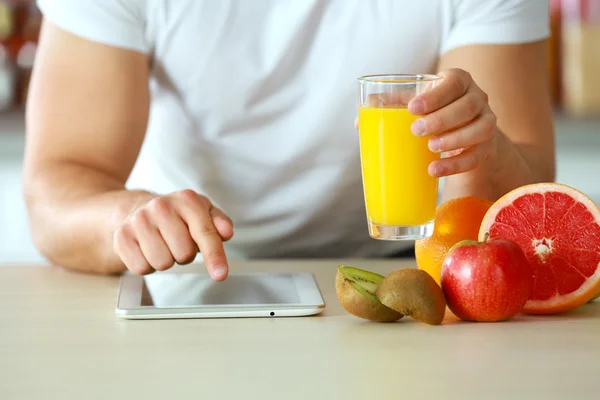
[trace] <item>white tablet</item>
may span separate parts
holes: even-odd
[[[219,282],[212,280],[208,274],[198,273],[179,273],[157,272],[146,276],[128,275],[122,276],[116,309],[117,316],[130,319],[199,318],[270,317],[308,316],[320,313],[326,307],[314,276],[310,273],[230,273],[225,281]]]

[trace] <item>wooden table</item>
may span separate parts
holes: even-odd
[[[119,281],[117,277],[90,276],[49,267],[0,267],[0,399],[114,399],[118,398],[155,399],[376,399],[599,399],[600,393],[600,302],[590,303],[571,313],[549,317],[520,317],[510,322],[490,324],[460,322],[449,313],[442,326],[429,326],[405,318],[394,324],[371,323],[346,314],[336,300],[334,289],[335,268],[340,262],[385,273],[397,268],[416,266],[412,261],[317,260],[305,261],[232,262],[232,271],[314,271],[328,306],[321,316],[281,319],[150,320],[136,321],[117,319],[114,311]],[[203,270],[195,264],[178,270]]]

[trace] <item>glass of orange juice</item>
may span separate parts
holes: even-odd
[[[442,78],[438,76],[426,74],[418,75],[401,74],[397,75],[372,75],[359,77],[360,91],[358,118],[359,124],[360,152],[364,193],[369,233],[372,238],[384,240],[414,240],[432,236],[438,193],[438,179],[429,175],[428,167],[431,162],[439,158],[439,154],[430,151],[428,147],[428,138],[415,137],[411,132],[411,124],[419,117],[408,112],[408,103],[416,96],[434,87]]]

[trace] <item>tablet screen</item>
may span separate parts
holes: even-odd
[[[208,275],[194,274],[155,274],[144,276],[141,302],[141,306],[168,307],[189,307],[207,305],[236,305],[289,304],[300,303],[300,297],[297,291],[293,275],[287,274],[230,275],[225,281],[215,282]]]

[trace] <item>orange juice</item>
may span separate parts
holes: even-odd
[[[416,226],[426,224],[433,221],[437,202],[438,180],[428,175],[428,165],[440,156],[428,149],[428,139],[414,136],[409,129],[416,117],[405,108],[359,107],[359,133],[364,191],[368,220],[373,224],[389,226]]]

